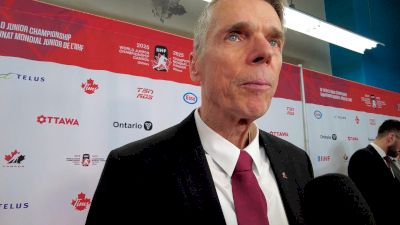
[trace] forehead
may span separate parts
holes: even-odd
[[[273,27],[277,29],[282,30],[282,24],[275,10],[271,5],[271,4],[263,0],[220,0],[216,4],[212,14],[210,26],[210,30],[215,29],[222,28],[226,26],[230,26],[239,23],[246,23],[253,26],[260,27]]]

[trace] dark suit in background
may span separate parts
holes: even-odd
[[[369,205],[374,215],[377,225],[398,225],[398,220],[396,223],[395,218],[400,211],[399,205],[400,199],[400,184],[390,171],[383,159],[371,144],[367,146],[367,147],[359,150],[354,153],[349,162],[348,173],[350,178],[354,181]]]
[[[193,113],[179,124],[159,133],[139,141],[131,143],[111,152],[108,158],[94,197],[92,203],[87,220],[86,225],[113,224],[119,225],[131,224],[216,225],[223,225],[225,222],[211,174],[195,123],[194,115]],[[303,187],[314,176],[310,160],[304,151],[285,141],[260,130],[260,145],[264,147],[277,181],[282,199],[290,225],[304,224],[301,201]]]

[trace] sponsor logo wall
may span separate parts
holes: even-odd
[[[0,225],[54,225],[84,224],[98,180],[108,154],[111,150],[133,141],[149,136],[179,122],[201,104],[200,87],[190,80],[188,64],[189,55],[192,49],[192,40],[145,28],[63,9],[33,1],[18,0],[0,1],[0,154],[2,158],[0,162]],[[331,87],[332,78],[324,75],[305,73],[306,97],[307,105],[302,104],[300,76],[301,68],[284,63],[278,88],[268,113],[256,121],[259,127],[269,133],[286,140],[309,152],[316,174],[331,172],[345,172],[347,161],[356,148],[362,147],[375,137],[376,129],[384,119],[390,117],[397,118],[400,114],[400,100],[398,94],[356,84],[356,88],[366,90],[355,95],[349,88],[342,89],[343,83]],[[304,131],[304,122],[308,124],[307,137]],[[306,112],[306,121],[304,121],[303,106]]]
[[[333,172],[347,174],[348,161],[352,154],[357,150],[366,146],[375,139],[378,128],[383,121],[387,119],[394,118],[399,119],[400,114],[397,105],[400,100],[399,94],[341,79],[330,76],[313,71],[305,69],[303,69],[304,77],[306,109],[306,118],[309,137],[308,148],[316,176]],[[371,100],[371,95],[375,97]]]

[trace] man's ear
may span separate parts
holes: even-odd
[[[189,58],[190,64],[190,76],[191,80],[195,82],[199,82],[200,81],[200,77],[198,69],[198,57],[195,52],[191,52],[190,55],[190,60]]]

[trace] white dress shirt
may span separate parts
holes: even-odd
[[[195,112],[195,121],[202,145],[206,153],[207,162],[210,167],[211,172],[218,196],[227,225],[237,225],[236,213],[235,212],[232,192],[231,179],[237,161],[240,153],[240,149],[207,126],[201,118],[197,109]],[[259,143],[259,133],[257,128],[257,133],[254,138],[244,150],[249,153],[253,160],[253,171],[263,192],[267,202],[269,225],[289,225],[288,221],[275,177],[264,149]]]
[[[386,154],[384,150],[374,143],[373,142],[369,144],[374,147],[374,148],[378,153],[381,157],[385,164],[387,164],[387,163],[384,158],[385,156],[386,158]],[[389,169],[391,170],[393,177],[394,175],[394,171],[393,173],[392,168]]]

